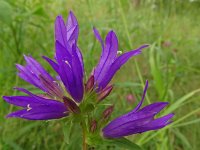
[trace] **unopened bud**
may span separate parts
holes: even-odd
[[[65,107],[67,107],[68,110],[72,113],[79,114],[80,113],[80,109],[74,101],[69,98],[64,96],[63,99]]]
[[[100,101],[107,97],[110,93],[112,91],[113,87],[111,84],[110,86],[106,86],[102,91],[101,90],[98,96],[98,101]]]
[[[110,117],[114,109],[114,105],[112,105],[110,106],[104,110],[103,115],[103,119],[106,120]]]
[[[91,75],[87,82],[85,86],[85,91],[88,92],[89,92],[93,89],[94,85],[94,75]]]
[[[90,123],[90,132],[94,133],[96,131],[97,127],[97,122],[98,121],[94,120]]]
[[[133,104],[136,100],[134,95],[132,94],[128,94],[126,97],[126,99],[129,104]]]

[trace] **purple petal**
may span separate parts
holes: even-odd
[[[84,89],[83,84],[82,64],[81,63],[79,60],[79,58],[76,52],[76,48],[74,44],[73,49],[72,65],[72,69],[74,76],[75,80],[75,84],[76,88],[75,91],[70,91],[72,92],[72,96],[76,101],[80,102],[82,100],[83,96]]]
[[[24,57],[27,63],[26,67],[28,68],[34,73],[38,75],[41,74],[47,77],[52,80],[54,80],[49,74],[42,66],[43,65],[39,65],[41,64],[39,63],[30,56],[29,57],[24,55]]]
[[[52,99],[47,99],[40,96],[37,96],[31,93],[31,95],[29,96],[3,96],[3,99],[7,102],[14,105],[22,107],[27,107],[28,103],[31,106],[46,105],[59,105],[64,104],[60,102]]]
[[[56,56],[58,64],[60,64],[64,61],[69,61],[67,62],[71,63],[71,54],[69,53],[69,49],[71,49],[69,46],[65,47],[58,42],[60,41],[56,41]]]
[[[153,120],[152,116],[150,116],[152,115],[148,116],[135,120],[131,121],[127,121],[122,124],[121,124],[120,120],[118,120],[119,124],[120,125],[113,127],[115,128],[110,128],[110,126],[106,126],[103,130],[104,137],[111,138],[117,138],[129,135],[133,134],[132,133],[131,131],[138,126],[141,126],[148,123]]]
[[[67,39],[70,45],[74,44],[78,38],[78,35],[79,31],[78,26],[76,26],[67,31],[67,35],[68,39]]]
[[[65,48],[67,45],[67,30],[63,19],[62,16],[57,16],[55,23],[55,40],[59,41]]]
[[[19,71],[21,71],[17,74],[26,81],[32,84],[41,89],[53,97],[55,96],[58,97],[62,97],[62,93],[63,93],[61,89],[58,85],[58,84],[54,82],[54,80],[42,66],[36,61],[31,57],[24,56],[27,63],[25,67],[20,65],[16,65]]]
[[[151,130],[156,130],[162,128],[172,122],[170,120],[173,116],[173,114],[170,114],[160,118],[156,119],[154,119],[155,115],[159,113],[162,109],[166,107],[169,104],[166,102],[156,102],[152,104],[148,105],[141,109],[140,109],[144,100],[145,95],[148,87],[148,81],[146,81],[146,84],[144,89],[142,98],[141,100],[134,110],[133,110],[128,113],[117,118],[112,121],[102,130],[103,132],[104,137],[109,138],[118,138],[129,135],[133,134],[140,133]]]
[[[111,121],[104,129],[104,131],[107,131],[112,130],[119,127],[124,125],[128,124],[132,123],[131,124],[138,120],[151,118],[152,119],[155,114],[154,112],[141,112],[134,115],[131,115],[131,116],[127,114],[121,116]]]
[[[144,87],[142,98],[141,100],[134,110],[132,111],[133,113],[139,110],[142,105],[144,101],[145,96],[148,88],[148,80],[146,80],[145,89]]]
[[[70,12],[66,23],[67,35],[68,41],[73,41],[71,42],[77,41],[79,32],[78,22],[75,16],[71,10]],[[74,44],[73,42],[72,44]]]
[[[39,88],[45,92],[48,92],[48,87],[46,86],[41,82],[40,77],[41,76],[45,77],[49,81],[53,83],[54,81],[53,77],[42,67],[40,63],[39,63],[31,57],[29,56],[24,56],[25,60],[26,60],[27,64],[24,66],[17,64],[16,63],[16,67],[19,71],[18,73],[19,77],[28,82],[31,84],[32,84],[36,87]]]
[[[76,52],[78,56],[79,60],[81,64],[82,75],[84,76],[84,66],[83,57],[81,52],[79,48],[77,46],[76,51]]]
[[[21,65],[17,64],[16,63],[16,68],[19,70],[18,75],[20,78],[33,85],[38,88],[42,89],[44,91],[46,90],[44,86],[42,86],[39,80],[39,79],[36,74],[35,74],[29,69]]]
[[[61,65],[60,70],[60,74],[59,74],[61,78],[61,79],[65,86],[67,90],[73,98],[75,100],[78,102],[80,102],[82,100],[83,92],[83,87],[82,82],[83,82],[82,80],[84,79],[79,78],[80,74],[75,74],[77,75],[73,74],[76,72],[76,69],[77,68],[72,68],[72,66],[71,66],[65,62],[64,61]],[[73,60],[72,58],[73,62],[73,63],[72,63],[74,67],[75,63],[74,65],[74,57]]]
[[[157,130],[162,128],[166,126],[172,122],[170,119],[175,115],[173,114],[169,114],[167,115],[162,117],[154,120],[146,124],[141,126],[137,126],[137,128],[136,128],[130,132],[133,134],[140,133],[152,130]]]
[[[102,48],[104,47],[104,43],[100,35],[98,30],[95,28],[93,28],[93,31],[96,38],[101,44]]]
[[[114,75],[120,68],[123,64],[124,64],[133,56],[140,54],[142,49],[147,47],[149,45],[144,45],[138,48],[138,49],[127,52],[118,57],[112,64],[102,79],[97,82],[99,82],[99,86],[100,88],[104,88],[110,81]]]
[[[97,82],[97,84],[101,84],[100,83],[102,79],[108,71],[109,70],[111,65],[115,60],[117,56],[118,46],[118,40],[116,34],[115,35],[114,31],[110,31],[107,35],[105,42],[105,46],[101,48],[104,50],[102,50],[102,54],[99,62],[96,68],[95,67],[95,71],[94,73],[95,79]]]
[[[117,126],[118,127],[124,124],[132,123],[133,121],[140,120],[146,118],[152,118],[164,108],[166,107],[168,103],[166,102],[156,102],[152,104],[151,104],[147,106],[146,106],[137,112],[134,112],[132,111],[122,116],[117,118],[117,119],[112,121],[112,125],[109,126],[112,127],[112,128]]]
[[[157,114],[158,113],[163,109],[170,103],[166,102],[156,102],[154,103],[153,103],[144,107],[137,112],[139,112],[143,111],[144,112],[150,112],[148,111],[155,112]]]
[[[49,58],[45,56],[42,56],[51,66],[58,74],[59,67],[58,64],[54,62],[54,61]]]
[[[67,62],[62,62],[62,64],[60,64],[59,69],[59,75],[63,83],[68,91],[69,92],[70,92],[70,88],[69,90],[71,84],[73,84],[73,80],[74,80],[73,74],[71,69],[71,65],[66,61]]]
[[[48,94],[53,97],[55,96],[61,98],[63,97],[63,93],[62,89],[58,83],[54,82],[51,81],[53,80],[48,80],[50,79],[42,75],[40,75],[39,78],[41,82],[46,88]]]
[[[42,98],[44,97],[37,96],[33,94],[27,90],[22,88],[16,88],[16,89],[21,91],[29,95],[30,96],[3,96],[3,99],[7,102],[14,105],[19,106],[24,108],[24,110],[21,110],[10,114],[6,117],[18,117],[31,120],[40,120],[55,119],[63,117],[67,115],[68,115],[68,111],[64,105],[64,103],[54,100],[50,99]]]
[[[38,96],[23,88],[16,87],[13,89],[15,89],[24,93],[37,100],[41,103],[42,103],[46,104],[47,102],[50,103],[55,103],[59,102],[59,103],[61,102],[51,99],[44,98],[40,96]]]
[[[144,118],[135,120],[131,122],[125,122],[124,124],[117,126],[114,128],[109,128],[106,126],[103,130],[104,136],[108,138],[119,138],[125,136],[131,135],[133,134],[145,132],[151,130],[156,130],[164,127],[170,123],[172,122],[170,120],[173,116],[173,114],[170,114],[163,117],[153,120],[153,118],[149,117]]]
[[[28,96],[3,96],[3,99],[7,102],[14,105],[22,107],[27,107],[28,104],[35,105],[33,104],[38,104],[38,105],[42,103],[44,101],[41,101],[35,98]]]
[[[39,97],[29,91],[23,88],[18,87],[14,87],[14,89],[22,92],[30,96],[35,97]]]
[[[9,117],[7,118],[12,117],[21,118],[31,120],[41,120],[58,119],[64,117],[68,115],[68,112],[65,107],[64,104],[59,104],[61,105],[47,105],[31,106],[31,105],[26,109],[20,110],[12,113],[6,116]]]
[[[107,131],[108,130],[115,129],[120,130],[121,127],[124,128],[128,129],[128,126],[132,127],[135,126],[142,126],[140,125],[148,123],[148,121],[152,121],[154,116],[162,110],[168,103],[166,102],[157,102],[152,104],[151,104],[147,106],[135,113],[131,112],[118,118],[114,120],[108,125],[106,126],[108,127],[103,130]]]
[[[66,27],[68,31],[69,30],[74,27],[78,25],[78,22],[75,16],[71,10],[69,13],[69,15],[66,23]]]
[[[83,96],[83,71],[83,64],[80,60],[80,52],[76,46],[75,44],[71,47],[67,47],[71,49],[72,53],[73,54],[69,54],[62,45],[58,42],[56,42],[56,52],[57,60],[59,65],[59,69],[58,73],[67,90],[74,99],[75,100],[78,102],[79,102],[82,100]]]

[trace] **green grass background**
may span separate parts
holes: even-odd
[[[22,54],[31,55],[44,65],[54,75],[53,71],[45,61],[41,59],[42,54],[53,58],[54,50],[54,20],[58,14],[62,14],[65,19],[67,17],[69,10],[73,11],[77,17],[80,27],[80,34],[78,44],[82,51],[84,57],[86,77],[98,61],[101,51],[100,45],[94,37],[92,27],[95,26],[104,38],[109,30],[113,29],[116,33],[119,39],[120,50],[124,52],[136,48],[142,44],[146,43],[151,44],[149,48],[144,50],[142,54],[132,59],[117,73],[112,82],[116,84],[112,94],[105,100],[109,103],[115,103],[116,105],[112,118],[131,110],[137,103],[140,99],[145,80],[149,79],[150,85],[146,99],[145,104],[157,101],[169,101],[170,105],[161,115],[171,112],[175,112],[174,122],[169,126],[161,130],[130,136],[130,140],[140,145],[145,149],[170,150],[198,150],[200,146],[200,107],[200,88],[200,6],[200,0],[97,0],[30,0],[0,0],[0,95],[16,95],[20,94],[11,88],[17,86],[24,87],[36,93],[41,92],[30,85],[26,83],[17,77],[15,65],[17,63],[25,64]],[[4,116],[17,108],[5,103],[1,98],[0,105],[0,149],[5,150],[24,150],[31,149],[35,150],[48,149],[80,149],[81,143],[81,135],[77,127],[73,130],[69,139],[68,134],[70,128],[65,119],[53,121],[29,121],[18,119],[6,119]],[[133,94],[137,101],[130,105],[126,100],[127,94]],[[120,148],[110,145],[102,145],[99,149],[120,149]]]

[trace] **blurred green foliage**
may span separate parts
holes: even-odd
[[[169,150],[198,150],[200,146],[200,133],[199,129],[200,115],[199,87],[200,73],[200,35],[200,0],[194,0],[117,0],[113,1],[105,0],[56,0],[0,0],[0,91],[1,95],[16,95],[20,93],[12,90],[13,86],[21,86],[35,92],[40,92],[20,79],[16,75],[15,63],[20,63],[24,65],[23,54],[31,55],[44,65],[54,75],[52,70],[46,62],[42,60],[41,56],[45,55],[53,58],[54,48],[54,21],[57,15],[62,14],[66,19],[69,9],[73,11],[77,17],[80,27],[80,34],[78,43],[83,53],[86,71],[86,77],[98,61],[101,51],[100,45],[93,36],[92,27],[95,26],[101,33],[104,37],[111,28],[118,34],[120,48],[123,52],[135,48],[144,43],[150,44],[150,48],[143,51],[141,55],[136,57],[128,62],[117,74],[113,81],[115,88],[113,92],[105,101],[105,103],[116,103],[115,111],[112,116],[113,118],[130,110],[134,107],[139,100],[142,90],[142,86],[147,78],[150,82],[150,87],[148,93],[146,104],[151,102],[160,101],[169,101],[170,105],[163,113],[175,112],[174,123],[163,129],[129,137],[133,141],[140,145],[145,149]],[[72,126],[65,119],[45,122],[36,121],[36,122],[17,119],[5,119],[5,115],[17,109],[1,100],[0,105],[0,149],[7,150],[14,149],[19,150],[34,149],[80,149],[81,145],[81,134],[78,127]],[[126,100],[127,94],[132,94],[138,100],[130,105]],[[106,144],[96,149],[121,149],[112,145]],[[68,129],[73,129],[70,133]]]

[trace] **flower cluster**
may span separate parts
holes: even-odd
[[[52,76],[44,69],[40,63],[30,56],[23,56],[27,64],[23,66],[19,64],[16,65],[18,71],[18,76],[29,83],[43,91],[44,95],[36,95],[23,88],[14,88],[28,95],[26,96],[3,96],[4,101],[17,106],[22,107],[22,109],[7,115],[7,117],[14,117],[32,120],[46,120],[63,118],[74,114],[79,115],[84,115],[84,109],[91,105],[93,110],[97,108],[98,104],[110,94],[114,86],[110,82],[114,75],[120,68],[123,65],[132,57],[141,53],[142,49],[146,48],[149,45],[143,45],[136,49],[132,50],[118,56],[118,40],[114,31],[110,31],[106,36],[105,40],[102,39],[97,29],[93,29],[96,39],[100,42],[102,49],[102,53],[99,62],[93,70],[89,78],[86,83],[84,83],[85,75],[83,59],[80,49],[77,44],[79,31],[78,21],[72,12],[70,12],[66,24],[61,15],[55,19],[55,55],[53,60],[43,55],[43,57],[51,66],[57,74],[56,78]],[[103,117],[107,124],[106,126],[100,127],[104,137],[107,138],[117,138],[133,134],[140,133],[151,130],[157,130],[169,124],[173,114],[169,114],[163,117],[154,120],[155,115],[161,111],[169,103],[163,102],[157,102],[141,108],[146,92],[148,85],[147,81],[142,98],[138,105],[130,112],[115,119],[108,123],[109,119],[114,107],[113,105],[107,108],[103,113]],[[95,132],[99,123],[95,119],[90,122],[89,132]],[[90,95],[95,95],[91,101]]]

